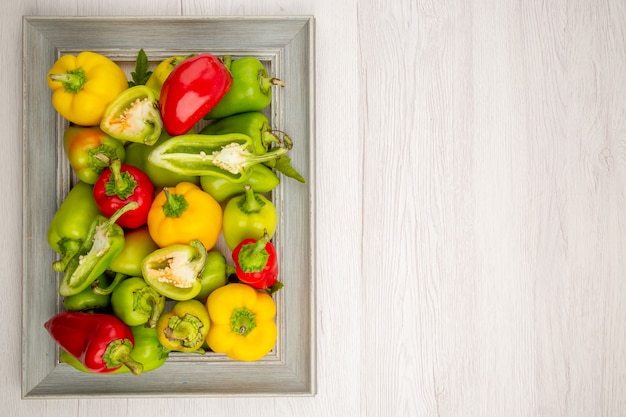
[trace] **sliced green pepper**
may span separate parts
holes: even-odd
[[[105,109],[100,126],[102,130],[114,138],[125,141],[136,142],[152,145],[157,141],[163,128],[163,124],[158,106],[158,93],[151,88],[141,85],[137,85],[129,88],[119,95]]]
[[[210,320],[207,309],[204,304],[199,301],[191,298],[190,300],[178,301],[169,312],[161,316],[157,325],[157,335],[161,344],[167,349],[174,351],[187,352],[202,352],[201,348],[204,343],[210,327]]]
[[[204,268],[200,276],[201,282],[201,290],[194,298],[204,303],[211,292],[218,288],[227,284],[228,282],[229,275],[235,273],[235,268],[226,263],[226,259],[222,253],[215,249],[208,251]]]
[[[133,277],[141,276],[142,272],[141,267],[141,263],[144,258],[159,247],[152,239],[146,225],[136,229],[130,230],[125,233],[125,244],[123,249],[113,260],[107,269],[115,272],[124,274]]]
[[[141,325],[129,327],[134,337],[134,346],[130,354],[133,359],[143,365],[143,373],[157,369],[164,364],[169,355],[170,351],[163,346],[158,339],[156,328],[149,328]],[[67,363],[79,371],[87,373],[93,373],[85,368],[78,360],[62,349],[60,355],[60,362]],[[123,366],[109,374],[117,374],[130,373],[130,370],[125,366]]]
[[[249,168],[257,164],[273,160],[286,154],[288,150],[283,147],[276,147],[261,155],[254,155],[253,150],[253,142],[249,136],[239,133],[231,133],[222,135],[213,135],[191,134],[173,137],[155,148],[150,154],[148,159],[151,163],[182,175],[196,175],[200,176],[209,175],[222,177],[235,182],[244,182],[249,176]]]
[[[118,159],[123,162],[125,157],[125,149],[122,143],[116,139],[108,135],[98,127],[69,126],[64,133],[64,150],[71,166],[78,179],[89,184],[95,184],[99,176],[108,165],[111,160]]]
[[[47,236],[49,246],[56,252],[63,257],[53,263],[53,269],[58,272],[65,270],[67,263],[71,260],[81,247],[89,232],[92,223],[96,217],[100,215],[99,210],[95,202],[93,195],[93,186],[84,182],[79,181],[70,191],[63,201],[55,214],[49,226]]]
[[[230,55],[225,55],[222,60],[229,70],[233,78],[232,86],[226,94],[214,108],[207,114],[206,118],[215,119],[226,117],[234,114],[265,109],[271,103],[272,95],[272,87],[285,85],[281,80],[269,76],[265,67],[261,61],[255,57],[243,57],[233,60]]]
[[[199,277],[206,262],[207,252],[203,244],[198,240],[192,240],[189,245],[181,244],[175,244],[164,247],[153,252],[142,261],[142,274],[146,282],[162,295],[174,300],[189,300],[196,296],[201,290],[201,282]]]
[[[114,290],[111,296],[111,304],[114,314],[125,323],[130,326],[144,325],[147,327],[155,327],[159,318],[165,307],[165,297],[158,292],[152,287],[146,283],[144,279],[139,277],[130,277],[121,282]]]
[[[167,169],[155,165],[149,161],[149,155],[156,147],[171,138],[164,129],[161,134],[158,140],[151,146],[140,143],[131,143],[126,148],[126,158],[125,163],[136,167],[146,173],[156,188],[163,187],[171,187],[181,182],[189,182],[199,185],[199,176],[193,176],[181,175]]]
[[[65,311],[90,311],[105,310],[109,308],[111,296],[110,294],[100,294],[94,290],[95,287],[104,288],[108,287],[111,283],[111,278],[106,273],[102,273],[92,284],[92,285],[86,288],[80,293],[64,298],[63,303]]]
[[[108,267],[114,258],[120,253],[124,246],[124,230],[114,222],[125,212],[136,209],[138,205],[136,202],[130,202],[118,210],[109,218],[100,215],[95,218],[90,227],[88,234],[80,248],[68,263],[64,274],[59,284],[59,295],[66,297],[77,294],[92,284]]]
[[[219,135],[231,133],[242,133],[250,137],[253,142],[253,152],[256,154],[262,154],[268,151],[272,143],[280,143],[281,139],[273,133],[269,120],[263,113],[256,111],[251,111],[230,116],[216,121],[204,127],[199,133],[210,135]]]

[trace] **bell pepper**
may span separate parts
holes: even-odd
[[[101,54],[86,51],[80,53],[76,56],[69,54],[61,56],[48,71],[47,80],[49,88],[53,91],[52,100],[53,106],[58,113],[72,123],[83,126],[98,126],[107,105],[120,94],[128,88],[128,82],[124,71],[114,62]]]
[[[199,176],[201,188],[221,203],[241,193],[243,188],[241,183],[231,181],[225,178],[213,176]],[[259,193],[266,193],[271,191],[280,184],[280,179],[271,169],[262,164],[253,165],[249,170],[249,175],[245,183],[249,185],[254,192]]]
[[[207,117],[213,119],[218,119],[245,112],[262,110],[270,105],[272,97],[272,87],[277,86],[285,87],[284,82],[274,77],[269,77],[267,70],[261,61],[255,57],[243,57],[233,60],[230,55],[225,55],[223,59],[225,66],[229,69],[233,79],[231,88],[214,108],[208,113]]]
[[[207,250],[211,250],[216,243],[222,228],[222,209],[219,203],[195,184],[183,182],[173,187],[167,187],[157,194],[148,213],[147,225],[152,238],[159,247],[165,247],[176,243],[188,244],[195,239],[200,240]]]
[[[151,88],[160,94],[163,84],[167,78],[176,66],[186,59],[191,57],[196,54],[191,54],[184,56],[173,56],[166,59],[160,62],[151,74],[145,84],[146,86]]]
[[[187,352],[203,352],[202,347],[210,328],[210,321],[208,312],[204,304],[199,301],[194,299],[176,302],[171,310],[160,317],[157,326],[157,335],[160,342],[165,348],[172,351]]]
[[[137,85],[127,89],[108,104],[104,111],[100,124],[100,128],[109,135],[119,140],[142,143],[149,145],[155,144],[161,133],[163,125],[158,106],[158,94],[151,88],[141,85]]]
[[[68,263],[80,249],[89,232],[92,223],[100,213],[93,197],[93,187],[79,180],[69,192],[54,215],[48,228],[47,237],[49,246],[56,252],[61,255],[61,259],[54,262],[52,266],[55,271],[59,272],[64,271]]]
[[[63,301],[63,306],[66,311],[81,311],[90,312],[107,310],[110,306],[111,294],[100,294],[93,289],[97,287],[102,289],[108,287],[111,283],[111,278],[105,273],[103,273],[88,287],[81,292],[72,296],[65,297]]]
[[[260,292],[245,284],[237,283],[232,283],[217,289],[209,295],[206,304],[210,319],[210,328],[206,340],[207,344],[214,352],[226,354],[230,359],[245,361],[255,361],[264,357],[275,346],[277,338],[277,328],[274,321],[276,314],[276,304],[269,294]]]
[[[160,94],[160,109],[165,130],[172,136],[181,135],[187,132],[220,101],[232,85],[232,78],[230,72],[218,58],[208,53],[201,53],[179,63],[171,72],[164,82]]]
[[[207,253],[207,255],[204,267],[200,275],[201,290],[196,296],[192,297],[204,303],[205,303],[208,295],[216,289],[227,284],[228,283],[229,275],[235,273],[235,269],[230,265],[226,263],[226,260],[223,254],[217,250],[212,250]]]
[[[200,277],[207,258],[207,251],[200,240],[193,240],[188,244],[175,244],[156,250],[147,256],[142,262],[142,274],[146,282],[159,293],[171,299],[179,301],[192,299],[199,293],[202,288]]]
[[[145,373],[160,368],[165,362],[169,355],[170,351],[164,348],[158,340],[156,327],[152,328],[141,326],[131,326],[130,329],[134,337],[134,347],[130,354],[133,359],[143,365],[143,373]],[[60,351],[60,362],[66,363],[78,370],[82,372],[94,374],[90,371],[75,358],[64,350]],[[110,374],[115,374],[128,373],[131,371],[126,366],[122,366]]]
[[[277,284],[278,270],[278,265],[276,251],[267,234],[264,234],[260,239],[245,239],[232,251],[232,258],[235,264],[237,278],[242,282],[258,289],[272,291],[271,287]]]
[[[118,369],[123,365],[127,366],[133,374],[138,375],[143,371],[143,365],[132,358],[131,354],[134,344],[134,337],[129,327],[111,314],[75,312],[60,312],[47,321],[44,326],[56,343],[81,363],[90,371],[98,373],[110,373]]]
[[[109,217],[116,211],[131,201],[137,202],[137,208],[120,216],[116,221],[120,226],[131,229],[137,228],[146,224],[147,218],[154,196],[154,188],[148,176],[137,168],[129,165],[123,164],[118,160],[113,160],[108,168],[103,171],[94,185],[93,192],[95,201],[100,211],[104,216]]]
[[[111,304],[114,314],[127,325],[132,326],[144,325],[147,327],[155,327],[157,323],[158,319],[165,308],[166,298],[145,282],[143,278],[137,277],[130,277],[121,282],[113,291],[111,297]]]
[[[108,165],[111,160],[116,159],[124,161],[125,155],[125,148],[121,142],[106,134],[98,127],[69,126],[64,133],[64,149],[69,162],[78,179],[89,184],[94,184],[101,173]]]
[[[125,244],[122,250],[113,260],[109,265],[108,270],[115,272],[124,274],[133,277],[142,276],[141,263],[144,258],[159,247],[152,239],[149,233],[147,226],[142,226],[135,229],[129,230],[125,232]]]
[[[277,214],[276,209],[272,202],[262,195],[254,192],[250,186],[246,184],[243,188],[244,194],[230,199],[224,209],[222,226],[224,239],[228,247],[232,250],[243,240],[247,238],[258,239],[267,233],[271,239],[275,232],[277,225]]]
[[[115,257],[120,253],[124,246],[124,230],[114,222],[124,213],[137,207],[137,202],[130,202],[116,212],[109,218],[97,215],[91,224],[89,231],[80,248],[68,263],[63,276],[59,284],[59,295],[66,297],[79,293],[89,286],[104,272]]]
[[[276,159],[286,154],[289,149],[282,147],[276,147],[261,155],[253,154],[253,143],[251,138],[245,134],[235,133],[220,135],[213,135],[191,134],[173,137],[155,148],[149,155],[149,161],[156,165],[182,175],[196,175],[200,176],[209,175],[224,178],[234,182],[245,182],[250,175],[249,168],[255,165]]]
[[[154,145],[150,146],[138,143],[130,143],[126,148],[126,156],[125,163],[136,167],[143,171],[149,177],[155,188],[171,187],[181,182],[190,182],[195,184],[199,184],[200,180],[198,176],[191,176],[181,175],[155,165],[148,160],[150,153],[159,145],[171,138],[164,129],[160,137]]]

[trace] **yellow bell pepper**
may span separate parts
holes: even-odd
[[[276,313],[276,304],[270,295],[264,292],[260,292],[245,284],[237,283],[232,283],[214,290],[207,299],[206,304],[211,323],[206,340],[209,347],[215,352],[224,353],[232,359],[243,361],[255,361],[264,357],[275,345],[277,337],[277,328],[274,320]]]
[[[216,243],[222,228],[222,209],[219,203],[209,194],[193,183],[187,182],[182,182],[173,187],[165,187],[154,199],[148,214],[147,223],[150,235],[155,243],[161,248],[176,244],[189,244],[193,240],[200,240],[208,252]]]
[[[62,116],[71,122],[83,126],[99,126],[105,107],[123,91],[128,88],[127,77],[121,68],[114,62],[101,54],[86,51],[80,53],[76,56],[70,54],[62,55],[48,71],[47,81],[49,88],[53,91],[52,100],[53,107]]]

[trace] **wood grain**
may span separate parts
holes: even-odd
[[[292,0],[245,1],[157,0],[94,2],[80,0],[26,1],[4,5],[0,45],[9,62],[20,62],[21,14],[179,15],[314,14],[316,18],[316,159],[317,201],[317,304],[318,396],[310,398],[195,399],[183,402],[165,399],[29,401],[19,400],[21,307],[17,301],[2,304],[9,344],[0,365],[3,402],[10,415],[82,416],[187,415],[244,416],[474,416],[549,417],[626,416],[626,262],[625,139],[626,107],[626,4],[619,0],[574,0],[507,2],[491,0],[399,1],[355,0],[341,2]],[[21,73],[10,65],[0,84],[8,99],[0,103],[0,115],[6,130],[5,152],[0,153],[2,195],[21,200],[20,131]],[[0,225],[7,300],[20,300],[20,249],[12,243],[20,237],[21,206],[8,205]]]

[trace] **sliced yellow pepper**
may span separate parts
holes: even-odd
[[[128,88],[127,77],[121,68],[114,62],[101,54],[86,51],[80,53],[76,56],[69,54],[61,56],[50,69],[47,76],[47,84],[53,92],[52,99],[53,106],[58,113],[71,122],[83,126],[99,126],[105,107],[123,91]]]
[[[209,194],[193,183],[187,182],[182,182],[173,187],[165,187],[154,199],[148,214],[147,223],[150,235],[155,243],[161,248],[175,244],[187,244],[196,239],[202,242],[206,250],[210,250],[216,243],[222,228],[222,209],[219,203]]]
[[[206,340],[209,347],[215,352],[224,353],[232,359],[243,361],[255,361],[260,359],[270,352],[275,345],[277,338],[277,328],[274,319],[276,315],[276,305],[272,297],[267,293],[258,291],[248,285],[239,283],[232,283],[214,290],[207,299],[206,304],[211,323]]]

